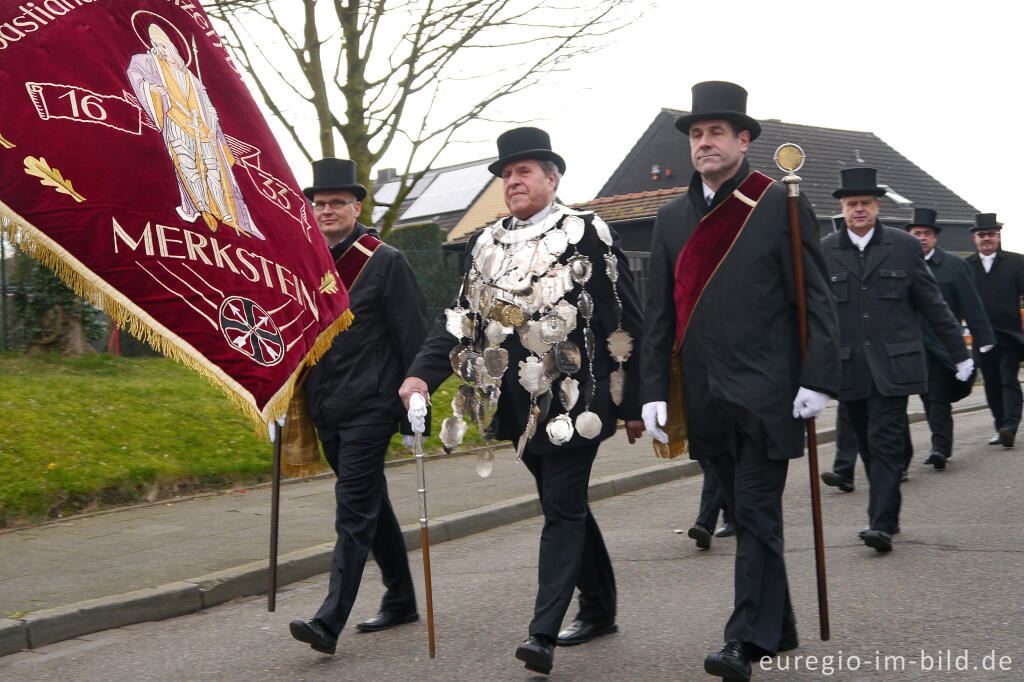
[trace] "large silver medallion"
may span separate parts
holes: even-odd
[[[508,351],[503,348],[488,348],[483,350],[483,362],[486,373],[493,379],[501,379],[508,365]]]
[[[585,231],[585,224],[582,218],[578,216],[567,216],[562,223],[562,227],[565,231],[567,235],[569,244],[577,244],[582,238]]]
[[[616,406],[621,405],[624,395],[626,372],[622,369],[617,369],[610,374],[609,379],[609,388],[611,399]]]
[[[467,424],[459,417],[453,416],[445,419],[442,425],[440,436],[442,442],[447,448],[451,449],[456,447],[461,444],[467,429]]]
[[[633,341],[631,335],[623,329],[617,329],[608,336],[607,344],[610,354],[619,362],[625,362],[631,355],[633,348]]]
[[[561,445],[569,442],[572,438],[574,431],[572,421],[567,414],[561,414],[551,419],[546,426],[546,431],[548,438],[553,445]]]
[[[554,348],[557,365],[560,371],[566,374],[572,374],[579,371],[581,367],[581,356],[579,348],[574,342],[569,341],[565,341],[556,345]]]
[[[576,430],[583,438],[592,439],[601,434],[602,422],[600,418],[597,414],[587,410],[579,414],[576,419]]]
[[[571,377],[566,377],[561,380],[559,394],[560,400],[564,408],[568,412],[573,408],[578,400],[580,394],[579,387],[579,382],[575,379]]]

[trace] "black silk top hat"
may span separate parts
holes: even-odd
[[[970,228],[971,232],[986,230],[1001,230],[1003,223],[997,222],[995,213],[980,213],[975,215],[975,225]]]
[[[841,170],[841,187],[833,192],[833,197],[838,198],[850,196],[884,196],[887,190],[878,186],[876,181],[877,173],[876,169],[867,167],[854,167]]]
[[[552,151],[549,134],[540,128],[531,127],[520,127],[505,132],[498,137],[497,142],[499,159],[488,166],[488,170],[493,174],[500,177],[505,166],[509,163],[524,159],[547,160],[554,162],[560,173],[564,174],[566,166],[565,161],[557,154]]]
[[[914,227],[923,227],[931,229],[937,234],[941,232],[941,228],[936,225],[937,212],[929,208],[914,208],[912,221],[905,226],[908,231]]]
[[[737,127],[737,131],[749,130],[751,142],[760,135],[761,127],[757,121],[746,114],[747,92],[743,87],[733,83],[721,81],[705,81],[692,86],[692,104],[690,113],[679,117],[675,122],[676,128],[685,134],[689,133],[690,126],[696,122],[707,120],[728,120]]]
[[[358,201],[362,201],[367,193],[366,188],[356,182],[356,164],[351,160],[328,157],[313,162],[313,185],[302,190],[310,201],[316,192],[346,190],[352,192]]]

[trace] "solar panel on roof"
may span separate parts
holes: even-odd
[[[465,209],[480,193],[492,177],[485,164],[484,164],[444,172],[437,175],[426,189],[401,216],[400,220],[405,220]]]

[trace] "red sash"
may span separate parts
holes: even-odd
[[[674,352],[679,351],[693,312],[706,286],[725,258],[745,226],[756,205],[774,180],[754,170],[734,191],[700,221],[680,253],[675,267],[674,280],[674,298],[676,310],[676,328]]]
[[[364,268],[377,248],[383,243],[371,234],[365,234],[357,239],[335,262],[336,267],[342,281],[345,286],[346,290],[350,291]]]

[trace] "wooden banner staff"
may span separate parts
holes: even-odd
[[[798,202],[800,177],[794,174],[803,166],[805,158],[802,148],[791,142],[780,146],[775,153],[775,163],[788,174],[781,180],[788,187],[789,218],[794,265],[794,273],[798,312],[801,359],[806,356],[808,331],[806,293]],[[830,634],[822,520],[815,419],[806,419],[807,441],[817,585],[819,608],[820,635],[823,641],[829,640]]]
[[[422,446],[423,434],[419,432],[414,434],[414,451],[417,467],[421,539],[421,543],[424,571],[428,630],[429,658],[435,658],[435,646],[434,623],[432,600],[432,589],[429,550],[428,520],[426,494],[424,455]]]
[[[282,428],[279,422],[273,421],[274,437],[272,485],[270,548],[268,579],[268,598],[267,607],[269,612],[274,612],[276,607],[277,568],[279,512],[282,444]]]

